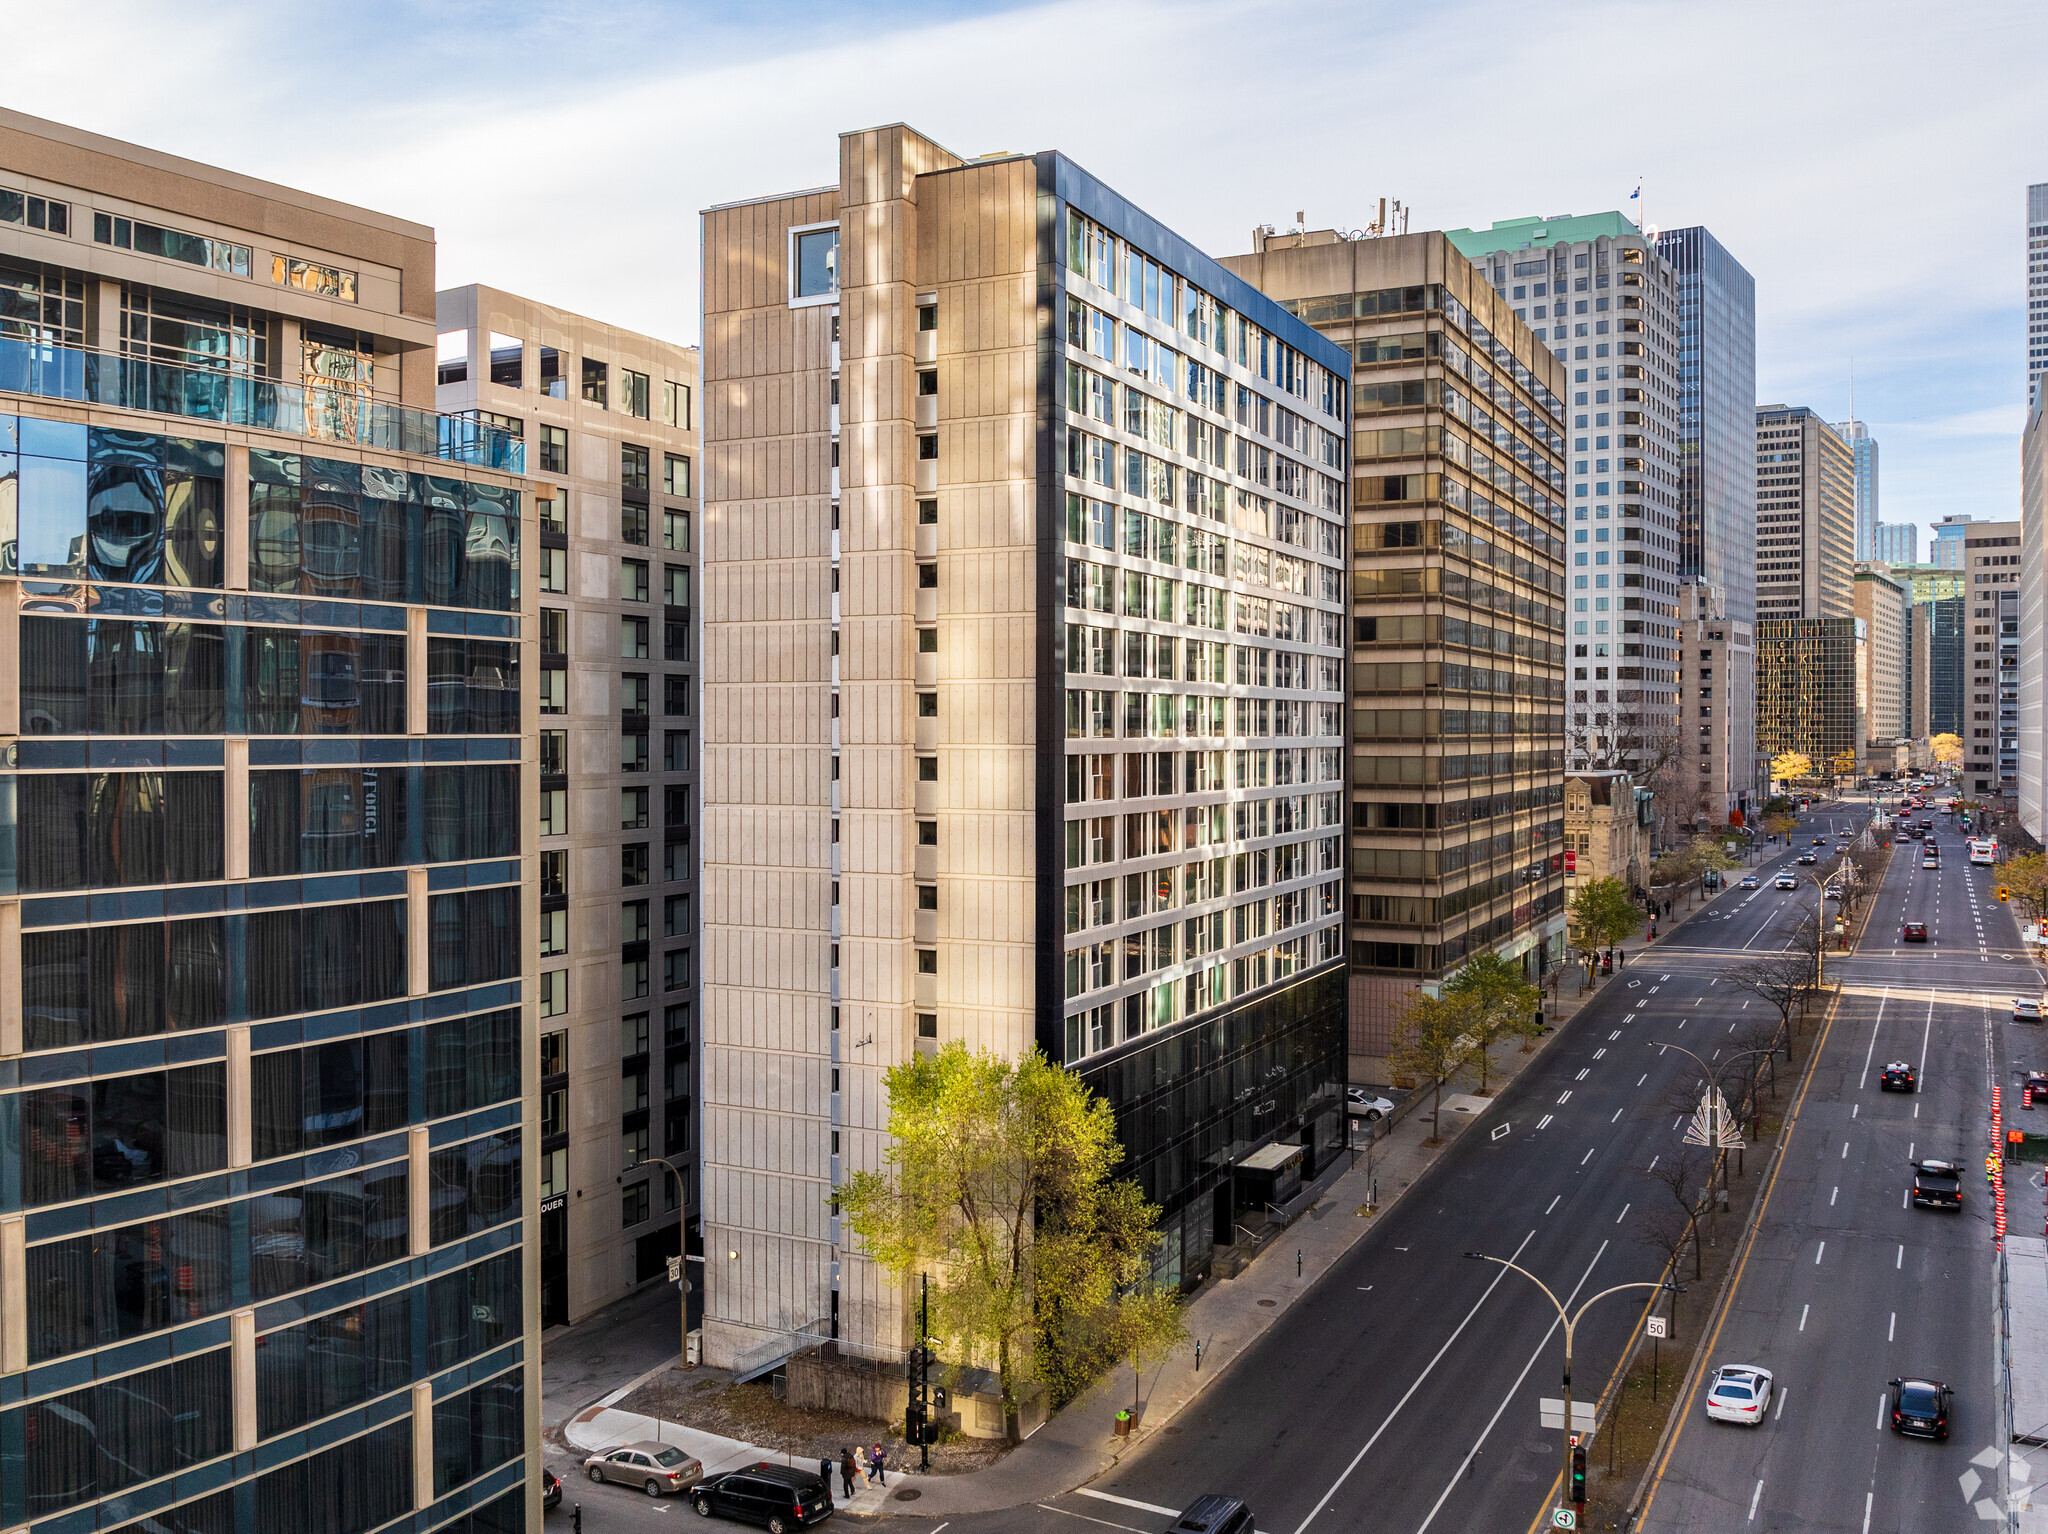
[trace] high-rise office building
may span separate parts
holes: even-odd
[[[1961,713],[1966,783],[1974,794],[1996,794],[2016,791],[2021,604],[2024,522],[1969,521],[1959,543],[1967,621]]]
[[[1806,407],[1756,406],[1754,427],[1755,479],[1757,488],[1756,599],[1758,617],[1779,620],[1849,618],[1853,604],[1854,528],[1853,453],[1831,426]]]
[[[1925,740],[1941,733],[1966,736],[1970,689],[1965,680],[1969,675],[1969,609],[1962,595],[1916,600],[1912,611],[1913,637],[1914,737]]]
[[[1680,588],[1678,772],[1667,776],[1675,820],[1686,825],[1746,824],[1761,805],[1767,784],[1758,771],[1754,732],[1755,642],[1750,624],[1727,617],[1717,589],[1698,581]]]
[[[1718,588],[1731,620],[1755,621],[1757,510],[1754,444],[1756,306],[1754,279],[1705,228],[1694,226],[1659,232],[1656,248],[1677,274],[1679,289],[1679,430],[1680,582],[1704,581]]]
[[[2048,184],[2032,184],[2027,189],[2027,287],[2028,309],[2026,361],[2029,406],[2040,398],[2039,381],[2041,373],[2048,368]]]
[[[1864,751],[1863,717],[1858,700],[1866,640],[1862,622],[1851,618],[1763,619],[1757,624],[1756,711],[1759,750],[1769,758],[1788,751],[1806,755],[1818,777],[1845,776],[1857,770]]]
[[[1919,529],[1915,523],[1894,524],[1878,522],[1874,528],[1872,561],[1894,565],[1918,563]]]
[[[1659,792],[1659,811],[1694,786],[1691,753],[1678,751],[1677,630],[1678,567],[1679,291],[1677,276],[1651,240],[1619,212],[1591,216],[1501,221],[1485,231],[1457,230],[1447,234],[1567,369],[1570,387],[1593,397],[1572,407],[1569,467],[1573,572],[1614,559],[1642,575],[1633,627],[1646,668],[1659,676],[1625,689],[1575,689],[1566,718],[1567,765],[1571,770],[1626,768]]]
[[[538,1358],[528,1145],[535,1116],[534,915],[530,588],[519,581],[534,518],[519,441],[491,425],[434,413],[434,232],[413,223],[10,112],[0,112],[0,675],[0,735],[6,747],[0,893],[0,1527],[48,1530],[538,1530]]]
[[[2038,579],[2019,586],[2019,626],[2015,697],[2015,782],[2020,822],[2038,843],[2048,831],[2048,805],[2044,805],[2044,755],[2048,746],[2048,697],[2044,697],[2044,678],[2048,672],[2048,586]],[[2032,400],[2022,440],[2022,557],[2025,569],[2048,570],[2048,456],[2048,430],[2038,392]],[[2048,209],[2043,210],[2042,222],[2048,225]]]
[[[438,295],[437,402],[443,413],[512,432],[554,492],[537,504],[538,545],[528,564],[538,589],[538,820],[539,1164],[540,1320],[543,1327],[575,1321],[638,1285],[660,1281],[694,1219],[693,1018],[695,559],[698,352],[487,287],[470,286]]]
[[[1852,419],[1834,424],[1833,430],[1850,446],[1853,457],[1854,529],[1854,559],[1860,562],[1877,561],[1877,531],[1879,523],[1878,477],[1879,465],[1879,446],[1863,421]]]
[[[1969,514],[1951,513],[1943,516],[1935,526],[1929,546],[1929,563],[1939,568],[1961,570],[1968,566],[1964,545],[1973,532],[1973,519]]]
[[[1911,606],[1908,588],[1879,566],[1858,565],[1854,579],[1854,617],[1863,625],[1865,641],[1859,652],[1858,705],[1863,714],[1866,750],[1874,770],[1892,770],[1896,743],[1910,735],[1908,676],[1911,647]]]
[[[1564,394],[1585,410],[1636,408],[1618,375],[1570,386],[1564,365],[1440,232],[1348,241],[1329,230],[1255,237],[1253,252],[1224,262],[1352,352],[1355,384],[1350,912],[1351,1044],[1355,1076],[1381,1081],[1404,1000],[1482,951],[1517,960],[1532,977],[1563,956],[1563,718],[1567,640],[1577,689],[1606,686],[1623,702],[1643,684],[1668,685],[1669,669],[1648,659],[1643,613],[1651,579],[1614,539],[1610,564],[1567,571],[1566,448]]]
[[[842,135],[830,186],[706,211],[703,809],[705,1359],[748,1369],[825,1333],[865,1356],[898,1357],[912,1339],[911,1308],[865,1255],[845,1244],[831,1191],[852,1170],[881,1167],[887,1145],[884,1070],[947,1043],[1064,1061],[1117,1112],[1129,1172],[1163,1212],[1155,1278],[1192,1284],[1254,1213],[1248,1179],[1316,1175],[1342,1155],[1348,355],[1059,153],[963,159],[901,124]]]

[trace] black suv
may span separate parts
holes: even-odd
[[[765,1462],[701,1482],[691,1490],[691,1507],[700,1517],[719,1516],[765,1525],[770,1534],[783,1534],[826,1519],[834,1510],[828,1484],[813,1471]]]
[[[1942,1382],[1916,1378],[1894,1378],[1889,1381],[1890,1392],[1889,1403],[1891,1428],[1897,1434],[1945,1440],[1949,1437],[1950,1419],[1953,1414],[1954,1392]]]
[[[1241,1500],[1214,1494],[1200,1496],[1185,1509],[1168,1534],[1254,1534],[1254,1518],[1248,1506]]]
[[[1962,1209],[1959,1169],[1951,1163],[1935,1160],[1922,1160],[1911,1163],[1914,1169],[1912,1201],[1915,1206]]]

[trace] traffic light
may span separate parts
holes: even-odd
[[[1583,1504],[1586,1499],[1586,1476],[1587,1454],[1583,1444],[1575,1444],[1572,1450],[1570,1500],[1576,1504]]]
[[[2005,886],[1997,886],[1996,891],[1997,899],[2001,902],[2007,902],[2009,898],[2009,887]]]

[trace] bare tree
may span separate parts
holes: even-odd
[[[1678,1227],[1676,1236],[1666,1248],[1675,1261],[1688,1237],[1692,1238],[1696,1280],[1702,1276],[1702,1255],[1697,1237],[1699,1217],[1709,1190],[1714,1161],[1711,1153],[1702,1148],[1683,1144],[1673,1155],[1661,1156],[1643,1175],[1665,1191],[1669,1198],[1647,1212],[1641,1238],[1649,1242],[1652,1227],[1659,1233],[1653,1244],[1662,1246],[1674,1221]]]
[[[1791,1016],[1813,984],[1813,964],[1806,955],[1794,951],[1758,958],[1725,973],[1723,979],[1736,989],[1761,999],[1777,1010],[1787,1038],[1788,1064],[1790,1059]]]

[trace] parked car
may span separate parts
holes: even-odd
[[[1768,1410],[1775,1382],[1770,1371],[1751,1365],[1722,1365],[1715,1370],[1706,1399],[1706,1413],[1710,1419],[1748,1425],[1760,1424]]]
[[[543,1481],[543,1500],[544,1508],[552,1508],[558,1506],[561,1500],[562,1490],[560,1478],[550,1469],[543,1467],[542,1475]]]
[[[1928,929],[1925,923],[1908,921],[1901,925],[1901,943],[1925,943],[1929,942]]]
[[[1369,1122],[1377,1120],[1393,1110],[1394,1104],[1388,1099],[1373,1094],[1369,1089],[1358,1086],[1349,1086],[1346,1091],[1347,1103],[1347,1113],[1351,1116],[1362,1118]]]
[[[1182,1514],[1168,1534],[1253,1534],[1255,1521],[1249,1507],[1241,1500],[1214,1494],[1199,1496]]]
[[[1890,1380],[1890,1423],[1893,1431],[1904,1435],[1947,1440],[1953,1411],[1954,1391],[1942,1382],[1915,1378],[1894,1378]]]
[[[591,1454],[584,1462],[587,1477],[594,1482],[608,1481],[638,1487],[652,1498],[694,1487],[703,1478],[703,1467],[697,1459],[672,1446],[650,1440],[637,1442]]]
[[[815,1471],[763,1462],[701,1482],[691,1492],[691,1507],[701,1518],[716,1515],[766,1526],[770,1534],[786,1534],[830,1516],[834,1507],[828,1485]]]

